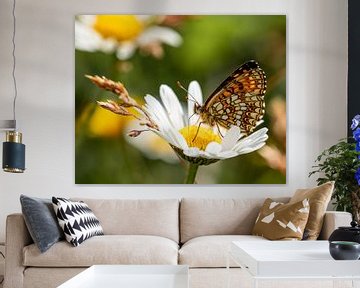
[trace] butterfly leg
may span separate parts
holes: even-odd
[[[224,135],[222,134],[218,123],[216,121],[216,125],[219,133],[222,138],[224,138]]]
[[[201,124],[204,124],[206,122],[200,122],[197,129],[196,133],[193,139],[192,138],[192,142],[196,139],[197,135],[198,135]]]
[[[188,119],[188,123],[187,123],[189,127],[190,123],[190,120],[193,116],[197,114],[195,111]]]

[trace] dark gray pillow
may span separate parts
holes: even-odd
[[[51,199],[43,199],[25,196],[26,195],[21,195],[20,198],[22,209],[23,216],[25,220],[26,225],[32,238],[34,242],[42,253],[46,251],[58,241],[64,238],[64,234],[58,223],[53,207]]]

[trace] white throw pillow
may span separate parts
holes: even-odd
[[[64,198],[52,197],[52,201],[55,213],[58,220],[60,226],[64,232],[66,240],[74,246],[78,246],[86,240],[94,236],[100,235],[104,235],[103,230],[101,226],[99,221],[87,204],[83,202],[77,202],[68,200]]]

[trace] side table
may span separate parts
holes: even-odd
[[[246,270],[250,280],[249,287],[259,288],[260,283],[269,281],[278,283],[273,287],[308,287],[314,285],[313,287],[345,287],[360,288],[360,260],[345,260],[339,261],[332,259],[328,249],[328,241],[289,241],[239,242],[232,242],[230,250],[228,254],[228,272],[230,259],[233,259],[242,269]],[[297,281],[301,284],[295,285]],[[231,285],[228,280],[228,287]],[[307,283],[305,286],[304,281]]]

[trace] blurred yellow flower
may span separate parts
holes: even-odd
[[[107,110],[103,109],[99,106],[89,105],[83,111],[79,117],[77,121],[77,131],[87,131],[88,135],[94,137],[101,137],[114,138],[120,136],[126,124],[130,119],[126,117],[121,117]],[[88,129],[84,130],[85,126]]]
[[[143,26],[142,22],[140,22],[138,18],[133,15],[97,15],[93,24],[93,28],[100,34],[105,38],[114,38],[119,41],[123,41],[135,39],[143,30]]]
[[[120,135],[126,121],[126,118],[122,117],[104,109],[100,107],[96,107],[95,111],[89,120],[88,127],[89,131],[92,136],[101,137],[116,137]]]

